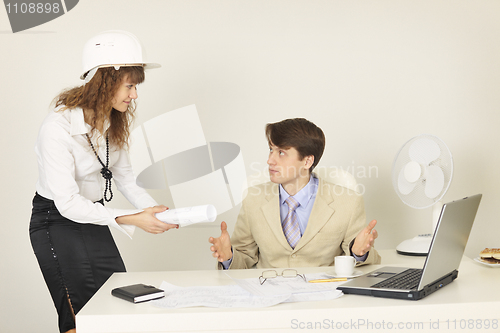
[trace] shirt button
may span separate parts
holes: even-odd
[[[296,254],[292,254],[291,257],[292,258],[294,259],[298,256]]]

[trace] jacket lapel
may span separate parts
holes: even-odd
[[[282,229],[280,216],[279,201],[279,189],[278,185],[273,184],[271,192],[265,196],[266,201],[261,208],[266,221],[279,243],[288,250],[291,250],[291,248],[287,241]]]
[[[334,213],[334,209],[330,205],[333,203],[334,199],[332,195],[328,186],[324,184],[323,180],[320,177],[318,186],[318,190],[312,211],[311,212],[306,229],[303,235],[295,248],[295,251],[300,249],[313,239],[316,235],[330,219]]]

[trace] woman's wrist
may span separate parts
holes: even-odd
[[[116,217],[115,220],[118,224],[122,224],[133,225],[137,226],[135,216],[138,214],[135,214],[131,215],[124,215]]]

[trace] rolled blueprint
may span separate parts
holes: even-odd
[[[160,213],[155,214],[158,219],[163,222],[171,224],[177,224],[181,227],[187,226],[193,224],[207,222],[214,222],[217,216],[216,208],[212,205],[202,205],[200,206],[186,207],[184,208],[170,209]]]

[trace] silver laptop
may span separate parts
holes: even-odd
[[[383,267],[341,285],[337,288],[346,294],[370,295],[379,297],[418,300],[430,294],[455,280],[458,275],[458,270],[482,195],[479,194],[448,203],[443,206],[423,269],[396,267]]]

